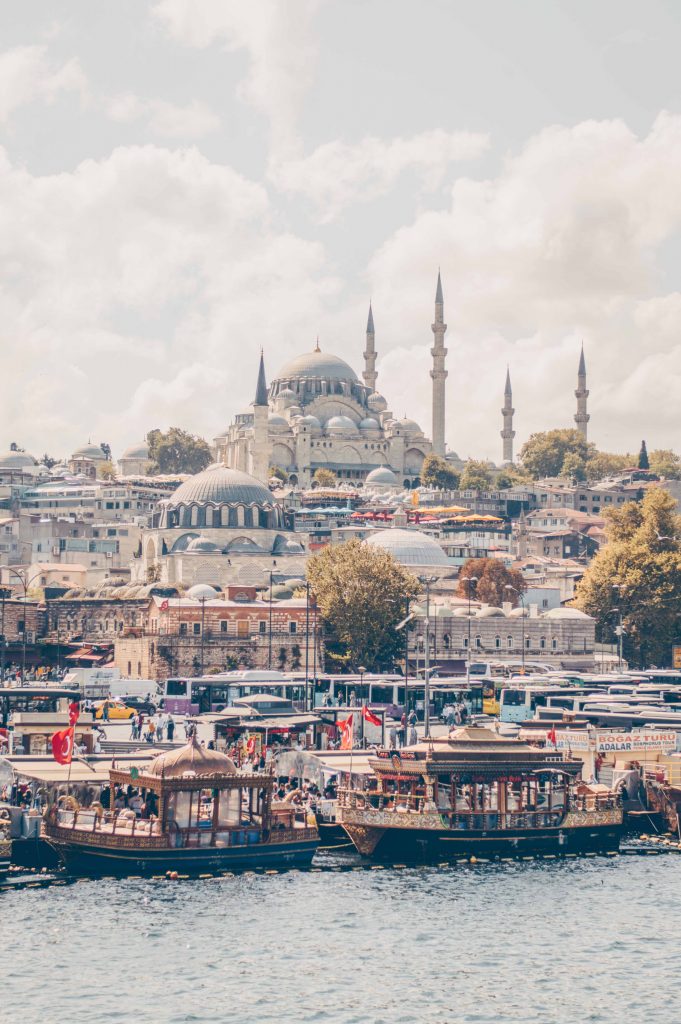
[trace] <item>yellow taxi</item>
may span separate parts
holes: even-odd
[[[127,705],[122,701],[111,698],[110,699],[96,702],[95,706],[94,715],[95,719],[102,720],[104,717],[104,711],[105,705],[108,706],[108,719],[112,720],[131,719],[136,713],[135,709]]]

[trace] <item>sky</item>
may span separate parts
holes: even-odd
[[[269,380],[293,356],[319,346],[344,358],[360,373],[368,303],[374,306],[379,390],[396,416],[410,415],[431,435],[430,329],[438,267],[442,272],[447,330],[447,445],[462,457],[501,459],[501,409],[507,364],[512,377],[517,451],[532,432],[573,424],[580,344],[587,360],[591,440],[608,452],[680,446],[678,409],[681,405],[681,12],[675,0],[552,0],[285,0],[119,0],[115,3],[26,1],[0,6],[0,451],[14,442],[37,455],[65,456],[87,440],[110,443],[114,457],[153,428],[179,426],[212,440],[253,400],[261,347]]]

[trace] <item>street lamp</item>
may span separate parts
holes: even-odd
[[[306,631],[305,642],[305,700],[306,710],[310,711],[312,706],[310,701],[309,686],[309,631],[310,609],[310,584],[307,580],[305,584],[306,590],[306,610],[305,627]]]
[[[200,667],[201,675],[203,678],[204,672],[204,648],[205,626],[205,606],[207,598],[204,596],[200,598],[201,604],[201,634],[200,657]]]
[[[3,587],[0,587],[1,612],[0,627],[0,686],[4,680],[5,670],[5,652],[6,648],[5,627],[5,602],[7,597],[11,596],[11,591]]]
[[[27,580],[19,573],[10,566],[2,567],[16,578],[22,586],[24,597],[24,605],[27,600],[28,589],[33,582],[41,576],[40,572],[34,574],[31,578]],[[22,641],[22,659],[21,680],[22,684],[25,682],[27,634],[26,624],[26,614],[24,610],[24,615]],[[4,598],[3,600],[3,653],[4,651]],[[3,658],[3,669],[4,667],[4,656]]]
[[[616,632],[618,639],[618,671],[622,672],[622,646],[624,629],[623,631],[622,611],[620,606],[611,610],[618,613],[618,624],[616,628]],[[622,592],[625,588],[619,584],[612,584],[611,589],[617,593],[621,603]]]
[[[462,577],[462,581],[467,583],[468,609],[468,634],[467,657],[466,679],[468,687],[470,684],[471,650],[471,610],[472,584],[477,583],[479,578],[473,576]]]
[[[514,591],[518,596],[520,600],[522,609],[522,621],[521,644],[521,674],[525,676],[525,624],[525,605],[523,593],[518,589],[511,585],[507,584],[504,589]]]
[[[425,586],[426,596],[425,634],[424,699],[424,738],[430,738],[430,589],[431,585],[437,581],[437,576],[424,576],[419,578],[421,583]]]
[[[273,588],[273,569],[269,569],[269,579],[270,583],[269,588],[268,639],[268,670],[272,670],[272,622],[273,596],[272,592]]]
[[[366,670],[365,666],[358,666],[358,671],[360,675],[360,690],[359,694],[360,698],[360,702],[362,701],[363,687],[363,683],[364,677]]]

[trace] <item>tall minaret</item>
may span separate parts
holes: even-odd
[[[444,336],[448,326],[444,322],[443,295],[440,272],[438,273],[435,303],[435,320],[431,326],[434,337],[434,343],[431,353],[433,360],[433,367],[430,373],[433,382],[432,403],[432,432],[433,452],[441,456],[445,456],[445,381],[448,374],[445,368],[445,358],[448,350],[444,347]]]
[[[371,392],[375,392],[376,388],[377,373],[375,365],[376,363],[375,334],[372,307],[370,302],[366,331],[366,349],[364,353],[365,367],[363,374],[364,382]]]
[[[512,405],[512,392],[509,367],[507,371],[504,393],[504,405],[501,411],[503,419],[503,428],[501,432],[501,436],[503,440],[503,463],[513,463],[513,440],[515,436],[515,432],[513,429],[513,416],[515,411]]]
[[[589,395],[589,391],[586,386],[586,371],[583,344],[581,350],[578,371],[578,387],[574,393],[577,400],[577,412],[574,418],[578,430],[586,441],[587,439],[587,425],[590,417],[587,411],[587,399]]]
[[[253,402],[253,433],[248,472],[258,479],[266,483],[269,478],[269,470],[270,460],[268,423],[269,411],[268,392],[265,373],[263,353],[261,349],[259,369],[256,388],[255,398]]]

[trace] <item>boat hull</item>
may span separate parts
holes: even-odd
[[[151,849],[117,848],[50,839],[50,843],[55,849],[67,873],[72,876],[116,876],[164,874],[169,871],[192,875],[225,871],[240,871],[259,868],[268,869],[309,867],[318,845],[318,840],[304,839],[292,842],[255,844],[243,847],[180,849]]]

